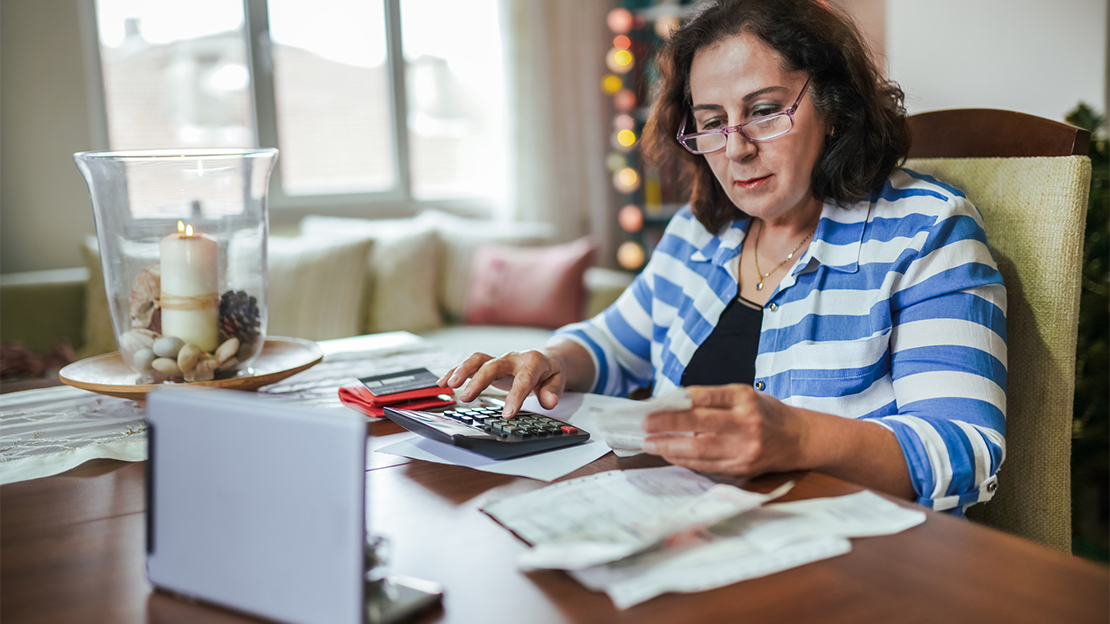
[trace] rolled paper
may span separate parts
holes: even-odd
[[[219,298],[218,293],[218,243],[212,238],[203,234],[193,234],[190,227],[186,232],[180,232],[166,236],[160,243],[161,267],[161,281],[162,335],[180,338],[185,344],[194,344],[203,351],[212,352],[219,346],[218,329]]]

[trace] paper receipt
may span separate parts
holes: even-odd
[[[532,544],[533,548],[522,554],[518,562],[523,569],[548,569],[581,570],[619,560],[645,550],[691,539],[709,526],[753,509],[784,494],[794,483],[788,483],[768,494],[751,492],[720,483],[681,467],[665,467],[605,472],[558,483],[533,491],[483,505],[482,510]]]
[[[661,411],[685,409],[692,407],[692,402],[685,388],[679,388],[662,396],[620,407],[590,407],[596,428],[602,436],[605,442],[618,456],[625,457],[641,453],[646,435],[643,429],[643,421],[650,414]]]

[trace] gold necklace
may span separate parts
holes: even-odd
[[[758,262],[758,243],[761,237],[764,227],[762,221],[760,221],[760,231],[755,241],[754,248],[754,253],[755,267],[760,277],[760,279],[756,286],[756,291],[761,291],[764,286],[763,280],[769,277],[793,258],[794,254],[815,234],[816,227],[787,255],[785,259],[773,268],[768,273],[763,273],[759,267]]]

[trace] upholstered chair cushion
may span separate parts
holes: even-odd
[[[1006,458],[999,472],[999,490],[990,502],[970,508],[968,516],[1012,533],[1022,535],[1068,553],[1071,547],[1070,445],[1082,253],[1091,164],[1086,156],[1069,157],[912,159],[905,164],[908,168],[934,177],[963,191],[982,213],[990,248],[1007,288],[1007,340],[1008,348]]]

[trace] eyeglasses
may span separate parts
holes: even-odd
[[[689,134],[685,134],[685,119],[676,137],[687,150],[694,154],[708,154],[724,149],[727,144],[728,134],[738,132],[748,140],[754,142],[767,141],[785,135],[794,128],[794,115],[812,80],[811,76],[805,83],[795,103],[787,109],[781,112],[765,116],[731,127],[718,128]]]

